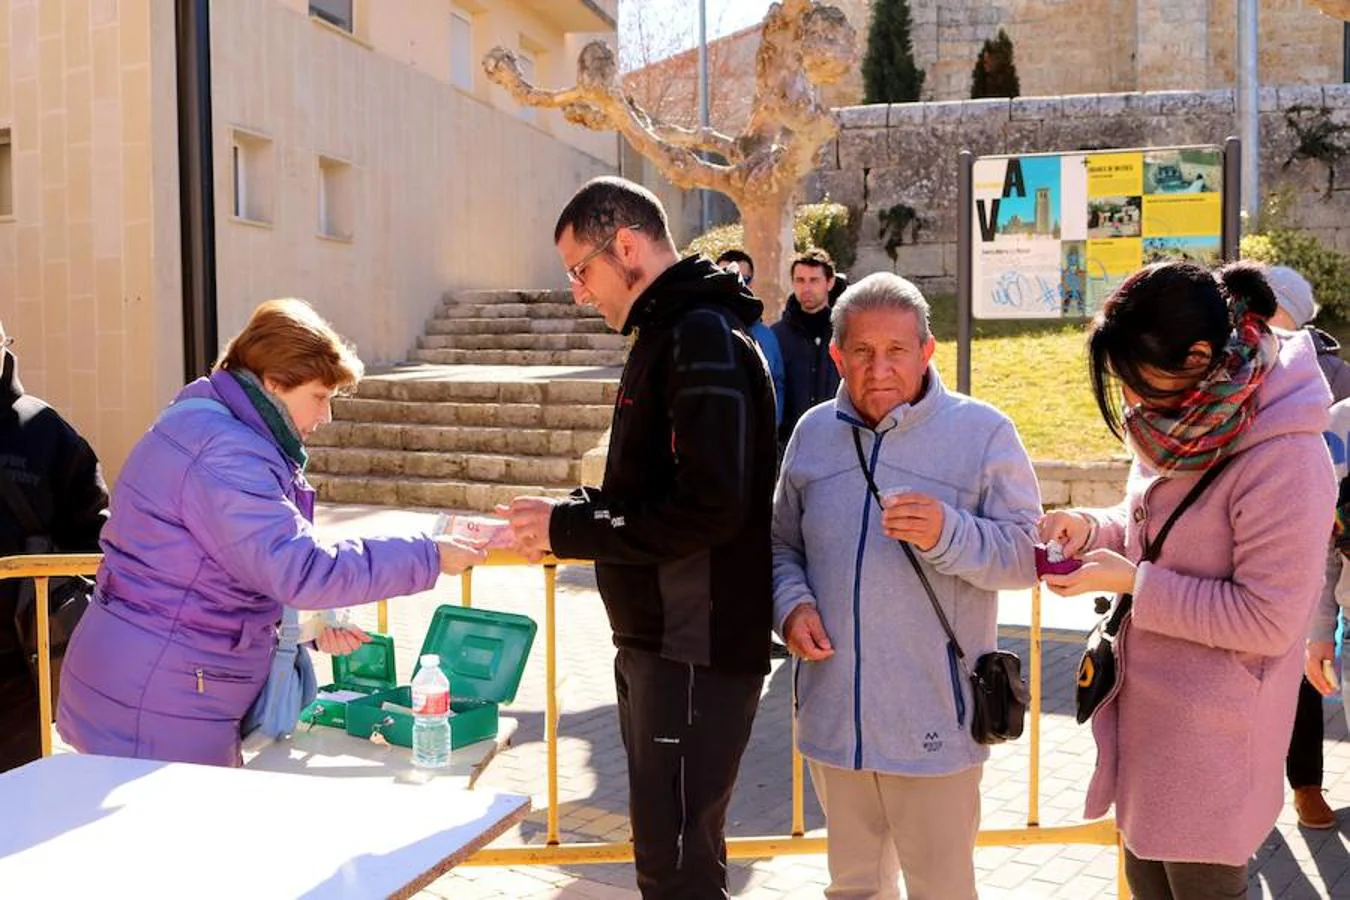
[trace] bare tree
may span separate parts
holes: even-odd
[[[489,79],[507,89],[517,102],[536,107],[561,109],[567,121],[595,130],[618,131],[677,187],[688,190],[702,187],[727,194],[740,209],[747,250],[757,261],[757,293],[765,303],[765,320],[773,321],[779,314],[787,278],[786,263],[792,243],[793,207],[799,181],[814,167],[819,149],[838,134],[837,115],[822,102],[819,87],[840,81],[856,60],[856,33],[840,10],[815,0],[782,0],[771,5],[764,20],[756,63],[756,85],[750,120],[735,138],[711,128],[689,128],[668,124],[652,116],[621,90],[615,53],[604,41],[593,41],[580,51],[576,86],[562,90],[543,90],[523,80],[515,54],[503,47],[494,48],[483,61]],[[714,153],[726,163],[706,161],[700,153]]]
[[[622,8],[619,52],[621,90],[653,118],[671,124],[693,126],[699,123],[698,95],[698,50],[689,46],[695,22],[690,8],[632,0]],[[748,90],[753,78],[753,58],[740,51],[738,36],[730,36],[709,42],[709,103],[711,123],[720,130],[743,126],[749,106]],[[727,6],[723,6],[708,30],[719,34]]]

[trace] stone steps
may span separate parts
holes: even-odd
[[[310,441],[310,477],[324,501],[489,511],[497,504],[523,494],[563,496],[580,483],[582,456],[601,443],[611,420],[620,369],[591,367],[431,366],[406,365],[372,373],[361,382],[357,395],[334,400],[334,422],[318,430]],[[494,351],[439,351],[482,354]]]
[[[551,351],[596,350],[624,352],[626,348],[625,338],[618,334],[562,333],[452,333],[448,334],[427,334],[418,339],[418,346],[422,349],[434,349]]]
[[[332,475],[316,473],[311,479],[321,500],[327,502],[395,506],[407,508],[424,508],[483,511],[488,512],[518,496],[539,496],[562,497],[570,493],[571,487],[551,485],[494,483],[473,481]]]
[[[310,454],[310,463],[329,475],[393,477],[455,481],[572,486],[580,483],[580,458],[524,455],[502,455],[485,453],[395,450],[358,447],[314,447]]]
[[[317,432],[309,442],[310,448],[366,448],[375,450],[524,455],[540,457],[578,457],[598,445],[603,436],[603,430],[464,426],[411,425],[360,421],[336,421]]]
[[[392,400],[362,399],[358,397],[334,400],[334,418],[350,421],[398,423],[408,425],[461,425],[495,427],[540,428],[558,428],[600,430],[609,427],[612,411],[611,406],[572,404],[565,405],[520,403],[396,401]]]
[[[603,319],[597,317],[471,317],[439,316],[428,321],[425,331],[426,335],[471,333],[476,334],[603,334],[623,338],[609,330]]]
[[[626,351],[614,350],[514,350],[414,349],[410,355],[414,361],[438,365],[544,366],[584,366],[605,368],[622,366],[626,358]]]

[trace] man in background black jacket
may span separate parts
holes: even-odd
[[[835,397],[840,381],[839,373],[828,352],[832,334],[830,318],[833,304],[847,286],[849,280],[841,273],[835,273],[831,256],[823,250],[811,249],[797,256],[793,261],[790,270],[794,291],[787,300],[782,318],[771,327],[778,340],[784,368],[784,387],[780,401],[782,412],[779,434],[780,449],[785,446],[801,416],[812,407]]]
[[[770,376],[747,330],[763,308],[736,277],[701,257],[678,258],[663,209],[650,191],[622,179],[607,177],[592,180],[573,197],[559,218],[554,236],[577,302],[596,306],[612,329],[638,334],[621,377],[602,487],[581,489],[562,502],[520,497],[506,510],[521,549],[534,558],[550,550],[562,558],[594,559],[599,589],[614,631],[620,728],[628,757],[631,817],[639,889],[645,898],[713,897],[726,895],[725,813],[767,671],[772,597],[770,527],[776,460],[775,411]]]
[[[0,497],[12,487],[28,505],[57,549],[64,552],[98,552],[100,531],[107,516],[108,496],[96,456],[86,441],[53,409],[37,398],[26,394],[18,378],[16,357],[9,349],[13,342],[0,325],[3,360],[0,369],[0,478],[8,482]],[[40,757],[37,691],[19,639],[15,621],[17,581],[0,581],[0,773]],[[24,526],[8,502],[0,499],[0,556],[23,554],[27,538],[39,536]]]

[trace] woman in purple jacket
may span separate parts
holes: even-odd
[[[1323,437],[1330,396],[1308,335],[1275,336],[1265,320],[1275,311],[1275,298],[1258,268],[1233,264],[1214,275],[1193,264],[1173,262],[1149,266],[1124,281],[1093,324],[1089,343],[1094,391],[1108,427],[1125,439],[1135,459],[1123,502],[1113,509],[1052,512],[1041,521],[1041,537],[1058,540],[1084,563],[1075,573],[1045,578],[1056,593],[1132,593],[1134,603],[1115,642],[1119,679],[1091,718],[1098,754],[1086,801],[1086,816],[1099,818],[1114,804],[1126,851],[1125,872],[1136,900],[1202,900],[1247,897],[1247,862],[1269,833],[1282,807],[1283,765],[1294,714],[1307,623],[1320,589],[1337,488]],[[1149,543],[1206,470],[1226,460],[1225,466],[1177,520],[1154,562],[1140,562]]]
[[[93,601],[68,645],[56,722],[64,739],[81,752],[229,766],[240,765],[241,721],[264,685],[275,649],[283,604],[303,611],[344,607],[430,590],[440,573],[454,574],[483,557],[481,550],[430,536],[321,542],[313,532],[314,492],[304,479],[305,439],[330,418],[333,394],[354,387],[364,368],[352,350],[304,301],[289,299],[264,302],[226,349],[211,375],[187,385],[131,452],[117,484],[101,543],[104,554]],[[351,652],[362,637],[330,629],[320,640],[321,649]]]

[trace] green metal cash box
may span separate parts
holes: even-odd
[[[350,701],[323,697],[324,693],[355,692],[365,695],[392,690],[397,684],[397,675],[394,643],[391,636],[372,632],[370,642],[364,644],[351,654],[332,656],[332,683],[318,688],[320,696],[310,703],[301,714],[300,721],[337,728],[347,728],[347,711]]]
[[[515,698],[537,629],[536,623],[527,616],[444,604],[435,611],[420,652],[416,675],[421,655],[434,653],[440,656],[440,666],[450,682],[451,706],[451,748],[457,748],[486,739],[496,738],[500,704],[511,702]],[[367,738],[377,731],[389,743],[410,748],[412,740],[411,690],[406,685],[372,693],[346,705],[347,733]]]

